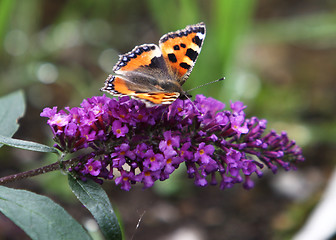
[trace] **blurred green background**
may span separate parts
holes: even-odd
[[[26,95],[27,107],[26,114],[20,121],[21,126],[15,137],[52,145],[51,132],[46,125],[46,120],[38,116],[44,107],[77,107],[84,98],[102,94],[99,90],[118,59],[118,55],[129,51],[136,45],[147,43],[156,43],[163,34],[183,28],[187,25],[203,21],[207,27],[207,36],[195,67],[184,87],[186,90],[225,76],[227,80],[197,89],[192,94],[202,94],[216,98],[228,104],[230,100],[241,100],[246,104],[248,117],[254,116],[267,119],[269,129],[284,130],[303,147],[306,162],[300,165],[297,172],[281,173],[274,176],[266,171],[264,179],[256,180],[256,188],[247,192],[239,186],[221,192],[217,187],[195,188],[182,169],[172,180],[145,191],[139,186],[128,192],[121,191],[111,183],[103,184],[121,217],[127,238],[134,235],[134,239],[174,239],[182,234],[190,234],[196,239],[289,239],[300,228],[310,211],[318,201],[334,166],[336,153],[335,143],[336,129],[336,2],[331,0],[310,0],[302,1],[280,0],[170,0],[110,0],[54,1],[32,0],[24,1],[0,0],[0,96],[22,88]],[[60,173],[51,173],[47,175],[7,185],[31,190],[49,196],[66,208],[80,222],[89,225],[91,217],[69,192],[65,177]],[[47,164],[56,160],[53,156],[4,147],[0,149],[1,176],[12,174]],[[17,227],[0,214],[0,239],[28,239]],[[135,228],[142,214],[140,226]]]

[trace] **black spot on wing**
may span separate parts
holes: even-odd
[[[180,46],[178,45],[174,45],[173,49],[177,51],[178,50],[180,50]]]
[[[181,48],[185,48],[187,46],[183,43],[180,44]]]
[[[160,71],[161,72],[167,72],[168,70],[164,59],[161,54],[161,56],[157,57],[153,57],[151,60],[150,64],[141,67],[150,68],[150,70],[155,69]],[[151,81],[151,79],[147,79],[146,81]],[[155,72],[154,70],[152,73],[154,74]],[[150,73],[149,71],[149,75],[151,75],[151,71]],[[158,83],[152,83],[154,85]]]
[[[193,39],[192,37],[192,42],[193,42],[200,47],[201,47],[202,43],[202,40],[196,35]]]
[[[181,67],[188,70],[191,66],[188,64],[184,62],[183,62],[179,64],[180,66]]]
[[[162,61],[161,57],[156,57],[152,58],[151,62],[148,66],[148,67],[153,68],[160,68],[162,65]]]
[[[168,55],[168,59],[172,62],[174,63],[177,62],[177,59],[175,54],[171,53],[169,54]]]
[[[198,52],[193,50],[194,49],[188,48],[186,52],[186,56],[190,58],[194,63],[198,55]]]

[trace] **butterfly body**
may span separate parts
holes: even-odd
[[[147,106],[166,104],[170,104],[180,97],[184,97],[185,94],[182,88],[182,86],[188,78],[199,54],[205,37],[205,27],[204,23],[197,24],[188,26],[184,29],[174,32],[168,33],[161,37],[158,46],[154,44],[144,44],[136,47],[131,51],[125,54],[119,56],[119,60],[113,68],[115,75],[109,75],[105,82],[105,86],[101,90],[116,96],[120,96],[127,95],[145,102]]]

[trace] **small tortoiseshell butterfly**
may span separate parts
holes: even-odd
[[[168,33],[162,36],[159,41],[159,47],[154,44],[144,44],[136,47],[131,51],[125,54],[119,56],[119,60],[116,64],[113,69],[116,75],[109,75],[105,82],[105,86],[101,90],[116,96],[122,96],[127,95],[145,102],[148,107],[153,105],[170,104],[180,97],[185,97],[186,95],[181,86],[185,83],[191,72],[202,47],[206,32],[205,24],[202,22],[194,25],[190,25],[183,29],[175,32]]]

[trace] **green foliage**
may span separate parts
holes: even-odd
[[[77,197],[80,202],[89,210],[96,220],[103,234],[106,239],[117,240],[122,239],[122,235],[118,220],[115,214],[107,195],[100,185],[96,183],[91,180],[84,182],[75,178],[69,174],[68,177],[69,185],[74,193]]]
[[[336,28],[336,17],[334,13],[322,13],[318,14],[310,15],[298,17],[273,20],[263,23],[262,22],[255,26],[255,28],[249,33],[251,38],[268,43],[278,44],[285,43],[300,43],[311,44],[316,47],[322,47],[323,45],[330,46],[335,46]]]
[[[0,99],[0,135],[8,137],[12,137],[17,130],[19,128],[18,119],[22,117],[25,111],[25,105],[24,96],[22,91],[17,91],[1,98]],[[1,148],[2,144],[0,144]]]
[[[150,10],[150,13],[155,21],[161,32],[165,33],[169,31],[174,31],[180,28],[184,28],[186,25],[195,24],[198,22],[204,21],[201,15],[201,5],[196,1],[190,0],[176,1],[178,0],[167,1],[147,0],[148,6]],[[172,16],[175,19],[172,22]]]
[[[10,0],[3,0],[1,1],[0,2],[0,43],[1,45],[3,43],[3,39],[8,26],[8,25],[12,11],[13,7],[14,8],[16,1]]]
[[[220,98],[225,95],[225,99],[220,99],[226,102],[233,99],[234,95],[234,88],[233,90],[234,83],[237,79],[237,71],[236,67],[237,61],[237,56],[239,49],[246,34],[246,32],[251,23],[251,18],[255,8],[255,0],[243,0],[239,1],[231,0],[216,0],[212,10],[214,14],[213,18],[211,39],[210,40],[209,46],[217,46],[207,50],[212,52],[207,56],[217,56],[208,66],[208,69],[211,69],[211,65],[215,67],[216,71],[222,73],[226,78],[222,86],[214,89],[213,96]]]
[[[25,104],[24,95],[22,91],[17,91],[1,98],[0,99],[0,148],[4,144],[9,146],[32,151],[58,153],[57,149],[41,144],[33,142],[11,138],[19,127],[18,121],[23,115],[25,111]]]
[[[41,144],[34,142],[16,139],[11,138],[3,136],[0,135],[0,143],[13,147],[22,149],[27,150],[39,152],[47,152],[59,154],[58,150],[55,148],[51,147]]]
[[[91,239],[90,237],[78,222],[77,222],[60,206],[48,198],[25,190],[18,190],[0,186],[0,211],[14,222],[28,234],[33,239],[67,240],[71,239],[75,240],[80,239]]]

